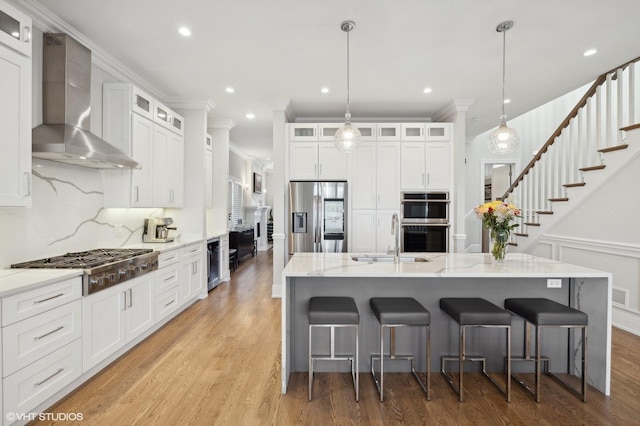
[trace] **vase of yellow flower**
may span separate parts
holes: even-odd
[[[491,241],[491,253],[496,263],[503,263],[506,255],[510,234],[513,229],[520,225],[514,222],[516,218],[520,217],[521,211],[513,204],[497,200],[478,205],[474,210],[478,218],[482,220],[483,227],[490,231]]]

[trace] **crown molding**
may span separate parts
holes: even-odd
[[[219,129],[225,129],[229,130],[233,129],[236,125],[236,124],[233,120],[229,119],[208,119],[207,122],[207,126],[208,128]]]
[[[234,144],[233,143],[229,143],[229,151],[232,152],[246,161],[253,161],[255,158],[247,154],[239,148]]]
[[[295,113],[291,106],[290,99],[281,99],[277,100],[273,99],[268,102],[273,112],[284,112],[285,117],[288,122],[293,122],[295,119]]]
[[[455,114],[459,112],[466,112],[470,106],[474,104],[476,99],[474,98],[459,98],[452,101],[448,103],[434,114],[434,121],[446,121]]]
[[[204,111],[209,112],[216,107],[215,103],[209,98],[171,98],[167,103],[169,107],[176,109],[187,109],[206,110]]]
[[[167,99],[166,93],[150,84],[143,78],[127,66],[108,53],[82,33],[63,20],[41,4],[33,0],[24,0],[20,1],[12,1],[12,4],[32,18],[33,26],[44,33],[66,33],[91,50],[92,54],[92,63],[120,81],[130,83],[142,89],[155,97],[163,100]]]

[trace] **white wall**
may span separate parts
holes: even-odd
[[[466,144],[465,197],[465,227],[467,238],[465,246],[467,251],[474,250],[479,247],[481,240],[481,223],[472,212],[473,208],[482,203],[484,198],[483,189],[481,184],[482,170],[482,162],[510,162],[520,164],[520,169],[514,171],[514,179],[519,175],[533,157],[537,151],[547,140],[577,103],[592,84],[588,84],[520,116],[509,120],[507,125],[518,132],[520,139],[520,147],[516,152],[502,156],[490,153],[487,147],[487,141],[490,133],[493,129],[479,135]],[[496,125],[500,122],[496,116]]]
[[[163,209],[103,209],[103,184],[100,170],[87,168],[43,160],[33,159],[33,195],[31,208],[8,207],[0,209],[0,268],[5,268],[14,263],[76,251],[98,248],[112,248],[141,241],[143,221],[146,217],[163,215]],[[42,33],[34,28],[33,41],[33,127],[42,123]],[[102,83],[117,81],[96,66],[92,66],[91,113],[91,131],[97,135],[102,136]]]

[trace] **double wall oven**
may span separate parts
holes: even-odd
[[[450,201],[448,192],[403,192],[401,199],[401,252],[449,252],[449,207]]]

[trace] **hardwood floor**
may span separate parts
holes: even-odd
[[[513,383],[512,402],[508,403],[489,381],[478,374],[465,375],[466,400],[461,404],[441,375],[432,373],[432,401],[426,401],[417,384],[409,374],[390,374],[385,376],[385,402],[381,404],[369,374],[361,374],[360,403],[355,403],[350,375],[337,373],[316,373],[313,402],[308,402],[306,372],[292,375],[288,395],[280,395],[280,300],[271,298],[272,252],[262,252],[254,258],[244,258],[231,280],[212,291],[207,299],[199,301],[167,325],[48,411],[54,413],[83,413],[84,423],[99,425],[236,425],[363,424],[367,425],[396,424],[485,424],[544,425],[609,424],[640,425],[640,338],[614,328],[611,397],[606,397],[590,387],[586,404],[548,378],[543,378],[543,401],[538,404],[517,384]]]

